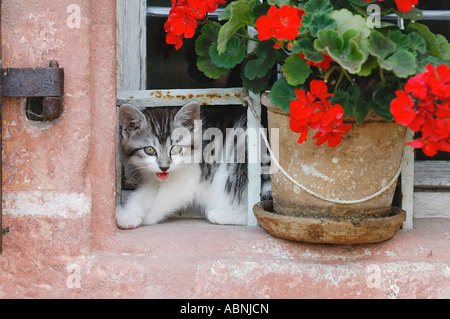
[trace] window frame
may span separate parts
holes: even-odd
[[[146,20],[149,10],[146,5],[146,0],[125,1],[117,0],[117,21],[118,30],[117,61],[118,65],[117,82],[117,106],[128,103],[138,107],[144,105],[148,107],[168,106],[167,107],[184,105],[189,100],[189,96],[194,96],[201,104],[216,105],[244,105],[244,97],[249,96],[256,111],[260,116],[261,110],[260,95],[249,92],[243,88],[207,89],[146,90],[146,45]],[[253,213],[253,205],[261,200],[261,164],[259,152],[258,140],[248,143],[247,151],[252,154],[257,154],[257,162],[248,164],[248,213],[247,226],[258,226],[257,220]],[[122,153],[117,142],[116,159],[116,177],[117,181],[116,202],[120,202],[122,193]],[[247,128],[259,130],[258,122],[253,116],[252,112],[248,108],[247,113]],[[154,16],[164,16],[168,15],[170,8],[158,7],[152,7],[157,9]],[[210,16],[218,15],[223,10],[219,10]],[[129,36],[138,32],[138,37]],[[118,142],[120,138],[118,128],[117,133]],[[134,52],[129,52],[131,48],[135,48]]]
[[[146,59],[147,55],[146,36],[146,19],[148,15],[156,17],[168,16],[170,8],[166,7],[147,7],[146,0],[125,1],[117,0],[118,38],[118,47],[117,58],[118,68],[117,105],[128,103],[139,106],[145,105],[160,106],[178,106],[186,104],[186,98],[190,93],[201,98],[200,103],[220,105],[235,105],[244,103],[242,99],[247,91],[260,117],[261,113],[261,95],[249,92],[242,88],[220,89],[202,89],[146,90]],[[407,213],[407,218],[403,226],[404,229],[413,229],[413,221],[414,203],[419,198],[419,210],[423,210],[426,205],[423,205],[430,190],[434,190],[433,201],[437,198],[450,206],[450,199],[447,192],[450,187],[450,177],[444,182],[434,183],[433,174],[427,175],[430,171],[437,172],[448,166],[449,162],[422,161],[415,166],[414,149],[405,146],[401,177],[402,207]],[[248,189],[248,226],[256,226],[257,222],[252,211],[253,205],[260,201],[261,177],[261,168],[258,150],[259,136],[258,142],[248,145],[248,152],[254,152],[258,154],[258,163],[248,165],[249,184]],[[450,10],[423,10],[424,16],[423,21],[450,20]],[[117,157],[117,195],[121,196],[121,164],[120,151],[118,146]],[[248,109],[248,127],[258,129],[258,124],[252,113]],[[413,140],[413,131],[408,131],[406,141]],[[212,91],[217,98],[213,100],[206,98]],[[239,91],[240,98],[229,98]],[[417,215],[423,217],[428,217],[426,213]],[[138,32],[138,37],[129,36]],[[212,15],[217,16],[222,9]],[[427,192],[422,192],[425,188]]]

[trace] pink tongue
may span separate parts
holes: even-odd
[[[161,180],[166,180],[168,177],[169,173],[163,172],[165,173],[156,173],[156,176]]]

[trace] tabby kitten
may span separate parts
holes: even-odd
[[[194,101],[181,108],[152,108],[141,111],[127,103],[120,107],[119,118],[121,129],[121,145],[128,162],[141,173],[142,181],[123,207],[119,206],[116,211],[116,223],[120,229],[132,229],[142,225],[151,225],[164,220],[172,214],[188,206],[200,207],[210,223],[244,225],[247,221],[247,174],[245,160],[231,162],[224,154],[245,154],[245,135],[243,143],[239,143],[245,131],[246,120],[242,118],[234,123],[234,136],[219,139],[217,131],[225,133],[224,118],[207,117],[200,107],[199,103]],[[215,147],[211,148],[211,142],[204,139],[205,135],[211,137],[215,135],[214,143]]]

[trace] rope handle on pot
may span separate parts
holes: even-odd
[[[259,126],[263,130],[259,130],[262,137],[266,146],[269,151],[273,164],[280,170],[283,175],[295,185],[306,192],[315,197],[328,202],[339,204],[355,204],[365,202],[378,196],[383,193],[393,185],[397,180],[402,170],[402,164],[400,164],[399,168],[390,182],[378,191],[373,194],[363,198],[355,200],[344,200],[337,198],[330,198],[316,193],[297,181],[287,172],[284,169],[280,164],[275,156],[265,133],[265,131],[260,121],[251,99],[249,96],[245,96],[243,100],[251,110],[253,115],[257,122]]]

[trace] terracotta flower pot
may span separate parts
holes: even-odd
[[[302,145],[297,143],[299,134],[292,132],[289,127],[289,115],[268,104],[268,114],[269,132],[274,128],[279,128],[279,140],[272,140],[270,144],[278,143],[279,151],[278,160],[281,166],[292,178],[314,193],[331,201],[316,197],[296,185],[280,171],[271,175],[273,210],[278,216],[292,217],[300,223],[307,222],[315,236],[313,241],[309,236],[295,240],[334,243],[365,243],[355,231],[362,230],[360,222],[372,218],[371,227],[375,229],[377,220],[386,228],[384,220],[395,214],[403,215],[391,226],[397,231],[405,218],[404,211],[391,209],[396,185],[396,174],[401,166],[406,130],[403,126],[385,121],[374,114],[365,122],[352,128],[337,147],[332,148],[325,144],[317,146],[312,133]],[[349,239],[341,234],[334,240],[320,229],[328,221],[327,227],[340,227],[334,221],[347,221],[353,222],[355,230]],[[391,181],[392,185],[373,198],[355,203],[351,202],[369,197],[386,187]],[[293,219],[286,219],[292,226]],[[311,222],[311,218],[317,220],[316,224]],[[276,223],[283,223],[278,218]],[[382,236],[383,240],[388,239]]]

